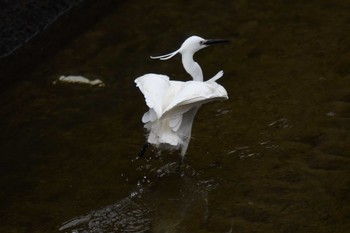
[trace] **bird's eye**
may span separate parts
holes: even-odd
[[[203,45],[204,43],[204,41],[200,41],[200,45]]]

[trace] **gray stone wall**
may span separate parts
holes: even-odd
[[[59,17],[84,0],[0,0],[0,59],[10,54],[34,37],[51,24],[56,21]]]

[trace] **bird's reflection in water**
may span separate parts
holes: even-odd
[[[204,224],[209,216],[208,199],[208,192],[216,187],[215,180],[200,180],[199,175],[192,168],[187,165],[184,168],[186,175],[180,178],[177,171],[178,167],[177,162],[165,164],[165,165],[159,168],[150,169],[156,178],[152,181],[144,182],[144,176],[138,181],[134,188],[127,197],[115,203],[81,216],[74,218],[63,223],[58,229],[62,232],[72,233],[89,232],[169,232],[178,232],[185,227],[187,219],[196,219],[200,224]]]

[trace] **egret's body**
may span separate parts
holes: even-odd
[[[202,104],[216,100],[223,100],[228,98],[225,88],[220,85],[215,81],[224,75],[222,71],[207,81],[203,82],[203,75],[200,65],[193,60],[193,54],[199,50],[209,45],[209,42],[225,42],[222,40],[205,40],[196,36],[192,36],[185,41],[179,49],[173,53],[157,57],[150,58],[164,60],[172,57],[178,53],[182,54],[182,62],[186,71],[192,76],[193,81],[181,82],[183,81],[171,81],[168,76],[157,74],[146,74],[136,79],[135,83],[144,95],[149,111],[143,115],[142,120],[149,133],[147,142],[158,147],[162,147],[178,149],[181,147],[181,151],[182,159],[185,154],[190,140],[193,121],[198,109]]]

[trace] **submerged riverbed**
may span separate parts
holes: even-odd
[[[350,5],[347,1],[243,1],[230,2],[172,1],[131,1],[121,4],[110,3],[109,12],[71,38],[48,57],[37,61],[25,74],[18,72],[20,80],[4,88],[0,94],[1,157],[0,196],[0,232],[299,232],[345,232],[349,229],[350,203],[350,54],[349,33],[345,29],[350,21],[349,11]],[[185,160],[184,176],[180,177],[177,171],[178,152],[162,152],[160,158],[154,160],[157,150],[150,149],[143,160],[136,156],[146,139],[141,119],[142,115],[147,109],[142,95],[135,86],[134,79],[146,73],[159,73],[169,75],[171,79],[186,81],[191,77],[183,69],[179,56],[167,61],[156,61],[149,59],[149,55],[158,55],[173,51],[190,35],[212,38],[230,39],[232,43],[204,49],[194,57],[202,67],[206,80],[223,68],[225,75],[218,81],[227,89],[230,100],[203,105],[195,118],[191,139]],[[82,75],[90,79],[100,79],[105,83],[104,87],[53,82],[62,75]],[[63,26],[56,33],[64,33]],[[21,58],[24,63],[30,56]]]

